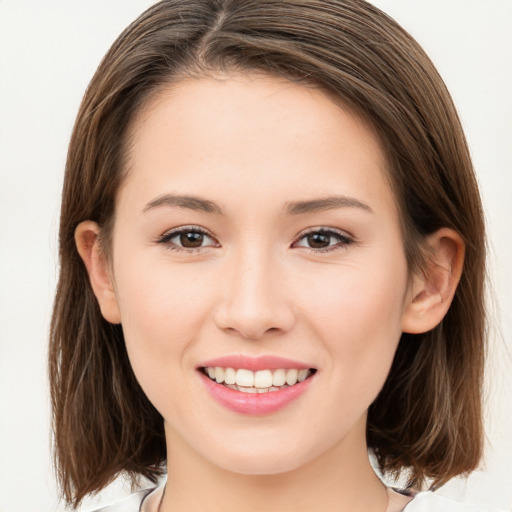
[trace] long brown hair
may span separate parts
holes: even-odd
[[[484,281],[485,239],[483,217],[477,185],[461,125],[447,89],[424,51],[393,19],[362,0],[166,0],[148,9],[119,36],[102,61],[85,94],[71,138],[65,174],[60,225],[60,273],[51,326],[49,359],[56,466],[64,498],[76,507],[86,494],[100,490],[123,470],[136,479],[139,474],[155,480],[165,466],[166,452],[162,418],[138,385],[127,358],[121,325],[111,325],[102,317],[74,241],[74,232],[79,222],[90,218],[102,227],[106,246],[114,219],[115,195],[122,180],[127,149],[126,135],[131,120],[156,91],[188,75],[203,76],[214,70],[257,70],[320,89],[357,112],[369,122],[377,132],[388,157],[389,176],[401,211],[405,249],[410,268],[422,268],[422,240],[441,227],[454,228],[466,243],[464,271],[452,305],[440,326],[424,334],[402,336],[388,379],[368,413],[367,440],[385,474],[407,472],[410,485],[420,486],[429,478],[434,485],[441,485],[454,476],[474,470],[482,455],[481,391],[485,341]]]

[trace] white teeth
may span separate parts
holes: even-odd
[[[272,381],[273,386],[282,386],[285,384],[286,380],[286,371],[283,369],[278,369],[273,372],[273,376]]]
[[[211,379],[231,389],[249,393],[262,393],[276,391],[303,381],[310,376],[311,371],[307,369],[289,369],[263,370],[253,371],[246,369],[240,369],[217,367],[206,367],[205,372]]]
[[[297,380],[300,382],[304,381],[307,378],[308,374],[308,370],[306,369],[301,369],[300,371],[299,369]]]
[[[286,383],[290,386],[296,384],[298,375],[298,370],[296,369],[288,369],[286,373]]]
[[[279,390],[290,387],[286,384],[280,387],[274,387],[274,386],[267,388],[262,388],[248,387],[226,384],[225,386],[230,389],[247,393],[262,393],[279,391]]]
[[[254,375],[254,386],[257,388],[267,388],[273,385],[273,378],[271,370],[262,370],[260,371],[256,371]]]
[[[238,386],[238,390],[242,392],[249,393],[257,393],[258,391],[256,388],[252,387],[250,387]]]
[[[250,387],[254,386],[254,374],[255,373],[250,370],[244,369],[238,369],[236,375],[236,384],[239,386]]]
[[[224,382],[225,372],[225,370],[224,369],[220,367],[216,367],[215,370],[215,380],[219,383],[220,383]]]
[[[236,372],[237,371],[232,368],[226,368],[225,371],[225,376],[224,380],[225,384],[235,385],[236,381]]]

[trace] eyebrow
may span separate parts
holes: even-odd
[[[298,215],[326,211],[339,208],[356,208],[361,209],[370,213],[374,213],[370,206],[363,202],[355,198],[347,196],[331,196],[327,197],[304,201],[285,202],[285,212],[290,215]],[[175,207],[219,215],[224,215],[222,208],[215,202],[195,196],[186,195],[164,194],[154,199],[145,205],[143,212],[162,207]]]
[[[161,207],[176,207],[220,215],[224,215],[222,209],[214,202],[194,196],[168,194],[164,194],[154,199],[145,205],[143,212],[146,212],[153,209]]]
[[[298,215],[308,213],[326,211],[339,208],[356,208],[361,209],[370,213],[374,213],[371,207],[365,203],[355,198],[347,196],[330,196],[328,197],[305,201],[287,202],[285,205],[287,213],[291,215]]]

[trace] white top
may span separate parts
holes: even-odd
[[[424,492],[416,493],[412,499],[402,510],[405,512],[500,512],[500,511],[482,506],[463,503],[452,500],[436,494],[430,491]]]
[[[500,511],[481,506],[471,505],[455,501],[438,495],[429,491],[417,493],[413,495],[402,495],[388,488],[389,498],[389,504],[386,512],[393,512],[397,511],[404,512],[500,512]],[[161,492],[161,488],[143,490],[133,494],[126,498],[112,505],[97,510],[94,512],[144,512],[145,508],[143,505],[147,504]],[[403,506],[405,504],[405,508],[396,508]]]
[[[423,492],[417,494],[409,504],[405,507],[404,512],[500,512],[500,511],[482,506],[473,505],[459,502],[437,495],[431,492]]]

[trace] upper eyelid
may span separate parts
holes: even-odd
[[[323,226],[318,227],[310,228],[302,232],[298,235],[293,243],[295,243],[300,240],[304,237],[312,233],[322,232],[326,234],[333,234],[338,236],[342,238],[348,239],[353,242],[355,241],[355,237],[347,231],[335,228]]]
[[[303,233],[295,239],[292,245],[306,250],[313,253],[323,253],[335,251],[338,248],[346,247],[353,244],[355,241],[353,237],[344,232],[332,229],[313,229],[313,230]],[[321,233],[326,235],[335,240],[336,243],[323,248],[318,248],[306,247],[299,245],[310,233]]]
[[[202,233],[200,234],[205,234],[212,238],[215,238],[208,230],[200,226],[196,225],[187,225],[174,228],[170,229],[163,233],[160,238],[167,237],[173,235],[179,234],[183,232],[192,232],[194,231]]]
[[[171,239],[180,234],[186,232],[198,232],[208,237],[214,241],[214,242],[219,243],[216,237],[215,237],[206,229],[196,225],[192,225],[190,226],[182,226],[168,230],[157,238],[156,241],[158,243],[169,243]],[[210,246],[194,248],[179,247],[178,245],[178,249],[185,251],[195,251],[199,249],[204,249],[212,247]]]
[[[196,225],[187,225],[171,229],[162,234],[159,238],[162,238],[188,231],[196,231],[206,235],[213,239],[218,240],[211,232],[204,228],[200,226]],[[348,238],[353,238],[353,235],[352,235],[346,231],[335,228],[324,226],[315,226],[317,227],[306,228],[306,230],[301,232],[297,235],[296,240],[297,240],[311,233],[320,232],[339,234]]]

